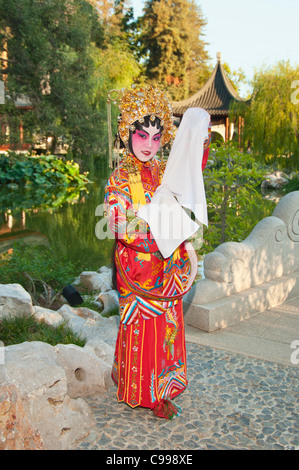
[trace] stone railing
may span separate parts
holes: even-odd
[[[227,327],[252,315],[278,305],[289,299],[299,295],[299,191],[295,191],[282,198],[274,210],[273,215],[262,220],[256,225],[248,237],[240,243],[234,242],[225,243],[217,247],[213,252],[206,255],[204,262],[204,270],[205,278],[197,283],[185,297],[184,304],[185,320],[187,324],[208,332]]]

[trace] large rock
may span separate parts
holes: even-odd
[[[97,298],[98,301],[101,301],[104,307],[100,314],[104,315],[109,314],[109,313],[118,309],[119,307],[119,298],[118,294],[116,290],[110,290],[105,292],[101,292]]]
[[[0,449],[71,449],[76,447],[78,441],[86,436],[95,423],[93,415],[83,398],[89,396],[101,394],[112,385],[111,372],[114,354],[114,349],[119,323],[119,316],[106,318],[94,310],[82,307],[74,308],[66,304],[56,311],[32,305],[30,296],[19,284],[0,285],[0,308],[1,316],[19,316],[34,314],[37,319],[56,326],[66,321],[72,330],[86,339],[86,345],[82,348],[72,344],[52,346],[42,342],[25,342],[21,344],[5,347],[0,343]]]
[[[76,380],[81,381],[81,375],[77,379],[75,373],[83,364],[75,356],[71,362],[69,358],[70,352],[68,348],[65,352],[62,344],[56,347],[40,342],[27,342],[17,345],[5,347],[5,362],[1,370],[3,388],[15,385],[19,391],[24,410],[23,417],[24,426],[30,427],[33,435],[41,439],[45,449],[54,450],[71,449],[75,447],[77,442],[88,434],[91,428],[95,423],[93,415],[85,401],[81,398],[74,399],[69,396],[69,389],[74,391],[74,387],[69,377],[73,374]],[[99,371],[98,358],[88,355],[89,365]],[[96,390],[102,389],[104,385],[104,371],[97,378]],[[96,386],[94,379],[92,387]],[[88,393],[86,386],[84,391]]]
[[[31,315],[33,312],[32,300],[30,295],[21,285],[17,284],[0,284],[0,319],[5,317],[12,316],[16,316]]]
[[[273,173],[266,176],[266,179],[262,182],[261,187],[262,190],[271,189],[280,189],[284,186],[289,182],[289,178],[286,174],[281,171],[277,171]]]
[[[101,359],[106,363],[112,366],[114,358],[114,352],[115,350],[114,345],[115,341],[114,337],[112,341],[113,342],[113,346],[112,346],[102,339],[98,338],[100,337],[94,336],[96,337],[88,338],[85,347],[83,348],[91,352]]]
[[[94,310],[84,307],[79,307],[75,308],[68,305],[64,305],[56,312],[38,307],[35,311],[39,319],[43,319],[46,323],[51,324],[67,321],[67,324],[73,331],[86,340],[86,345],[82,348],[74,345],[56,346],[56,350],[63,353],[58,355],[60,364],[65,368],[68,376],[68,392],[71,397],[86,396],[101,393],[112,384],[111,372],[114,356],[114,347],[118,330],[119,321],[118,317],[114,317],[106,318]],[[91,358],[96,358],[97,362]]]
[[[0,384],[0,450],[45,450],[43,441],[37,430],[34,429],[24,408],[23,401],[19,389],[13,384],[4,386]]]
[[[39,306],[33,306],[33,310],[34,316],[38,321],[43,321],[49,325],[56,326],[58,326],[65,321],[63,317],[59,312]]]
[[[105,292],[112,289],[112,274],[110,271],[104,272],[100,272],[86,271],[81,273],[79,278],[82,285],[89,291]]]
[[[67,393],[72,398],[85,397],[102,394],[112,383],[111,380],[111,365],[100,358],[95,354],[93,349],[89,348],[82,348],[72,344],[67,345],[58,345],[54,348],[56,355],[56,363],[62,367],[65,371],[67,379]]]
[[[64,353],[58,355],[61,364],[66,369],[68,377],[68,392],[71,397],[91,395],[91,394],[102,393],[104,388],[108,388],[112,384],[111,379],[111,372],[114,356],[114,349],[118,328],[118,317],[105,318],[97,312],[85,307],[74,308],[64,304],[57,313],[50,310],[39,307],[35,307],[35,316],[40,319],[51,325],[57,325],[64,321],[68,321],[68,326],[76,333],[86,340],[86,345],[82,348],[72,345],[63,346],[59,345],[55,348],[60,353],[62,349]],[[90,358],[90,354],[98,359],[97,365]],[[99,381],[100,375],[103,380]]]
[[[92,339],[93,344],[97,341],[102,341],[111,346],[115,345],[119,324],[119,316],[113,316],[106,318],[97,312],[87,308],[74,308],[64,304],[58,311],[58,312],[64,319],[68,321],[68,325],[72,330],[83,338],[86,338],[88,343]]]

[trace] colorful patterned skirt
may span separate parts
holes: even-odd
[[[182,300],[178,300],[173,307],[167,310],[165,314],[149,319],[140,318],[134,323],[128,325],[120,324],[116,344],[115,355],[112,373],[112,377],[118,388],[117,395],[119,402],[125,402],[132,407],[141,406],[153,409],[161,399],[172,399],[182,392],[187,386],[185,337]]]

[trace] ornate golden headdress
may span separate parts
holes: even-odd
[[[145,116],[149,116],[153,121],[157,116],[161,121],[163,128],[161,139],[161,145],[163,146],[175,137],[175,127],[173,123],[173,116],[170,101],[163,91],[159,90],[148,85],[144,86],[132,85],[130,89],[112,90],[109,92],[107,101],[108,105],[108,132],[110,132],[109,146],[110,152],[110,161],[111,163],[112,149],[111,116],[111,102],[119,106],[120,114],[118,125],[119,136],[126,146],[129,139],[129,132],[135,130],[134,124],[137,120],[142,124]]]

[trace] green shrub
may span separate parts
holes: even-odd
[[[214,250],[217,246],[225,242],[232,241],[240,242],[246,238],[258,222],[263,218],[272,214],[274,203],[264,200],[260,192],[260,185],[266,172],[266,168],[261,167],[255,160],[254,156],[241,152],[232,142],[218,147],[212,145],[210,153],[210,161],[204,172],[209,219],[209,226],[204,231],[204,241],[203,252],[207,253]]]
[[[0,164],[0,185],[6,185],[6,187],[14,189],[19,187],[43,186],[67,186],[80,187],[85,185],[89,182],[86,174],[80,174],[79,164],[69,161],[66,162],[59,158],[53,155],[32,156],[30,155],[20,155],[12,152],[7,155],[1,155]]]

